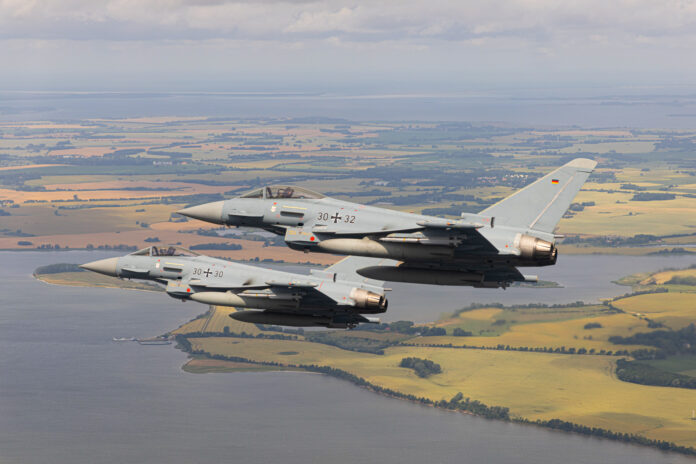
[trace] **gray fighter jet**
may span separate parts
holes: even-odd
[[[160,247],[152,246],[121,257],[104,259],[81,265],[85,269],[114,277],[155,281],[166,286],[166,292],[171,296],[184,301],[191,300],[210,305],[229,306],[255,309],[231,313],[230,317],[243,322],[296,326],[318,326],[334,328],[352,328],[361,323],[380,323],[378,318],[364,315],[383,313],[388,309],[382,283],[356,275],[354,270],[376,260],[369,258],[349,257],[323,270],[312,270],[310,276],[262,268],[204,256],[178,247]]]
[[[536,281],[536,276],[524,276],[516,267],[554,265],[557,259],[554,229],[596,165],[596,161],[578,158],[557,169],[496,204],[476,214],[463,213],[458,220],[401,212],[338,200],[296,186],[270,186],[258,189],[237,198],[192,207],[177,211],[182,215],[218,224],[261,228],[284,236],[286,244],[293,249],[320,252],[392,259],[399,263],[366,267],[356,270],[361,276],[382,280],[443,285],[468,285],[476,287],[505,287],[515,281]]]

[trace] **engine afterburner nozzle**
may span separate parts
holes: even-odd
[[[379,313],[386,312],[388,306],[388,302],[384,296],[361,288],[355,288],[351,291],[350,296],[355,302],[355,307],[362,308],[357,312],[364,313]]]

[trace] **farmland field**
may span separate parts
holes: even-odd
[[[577,424],[637,435],[690,447],[696,446],[689,406],[696,400],[696,390],[629,383],[616,377],[616,360],[630,358],[629,352],[650,350],[654,347],[637,344],[615,344],[611,338],[682,328],[694,320],[692,294],[671,291],[622,297],[599,305],[532,306],[528,307],[477,306],[449,315],[434,323],[417,326],[394,322],[384,330],[333,331],[330,338],[316,338],[316,332],[288,331],[272,326],[261,332],[255,326],[238,322],[227,317],[232,309],[216,308],[175,330],[172,334],[185,335],[194,350],[213,358],[219,356],[250,361],[249,368],[274,366],[285,367],[308,365],[332,367],[357,376],[381,388],[434,401],[448,400],[459,392],[486,404],[509,408],[512,417],[529,421],[559,419]],[[657,369],[691,377],[696,373],[696,358],[692,353],[647,362]],[[440,365],[443,372],[424,379],[399,366],[400,360],[407,357],[425,358]],[[420,332],[432,328],[445,329],[446,335],[422,336]],[[224,360],[215,368],[215,359],[208,358],[210,364],[200,371],[226,369]],[[646,275],[641,279],[664,280],[664,271]],[[332,345],[337,336],[355,344],[351,345]],[[381,351],[365,352],[361,347],[374,348],[376,342]],[[456,329],[469,331],[467,336],[454,336]],[[287,339],[281,340],[271,338],[281,334]],[[662,325],[651,326],[658,320]]]
[[[462,212],[478,212],[574,156],[595,158],[600,164],[557,230],[568,237],[561,246],[561,252],[641,254],[670,251],[694,243],[693,203],[696,195],[696,174],[688,131],[651,131],[536,129],[457,123],[391,123],[360,121],[243,120],[169,117],[165,118],[87,120],[65,123],[48,121],[0,124],[0,249],[115,247],[121,245],[140,248],[146,238],[187,246],[217,241],[215,237],[198,235],[199,228],[214,233],[210,225],[175,215],[181,207],[232,197],[256,186],[273,183],[294,183],[340,198],[401,210],[455,217]],[[241,244],[244,250],[223,255],[237,259],[269,259],[326,264],[334,258],[244,243],[238,236],[218,240]]]
[[[338,257],[292,251],[267,233],[250,230],[225,230],[175,214],[183,207],[229,198],[265,184],[294,183],[338,198],[397,210],[452,217],[482,210],[574,157],[591,157],[600,163],[556,230],[564,236],[560,253],[689,254],[696,243],[694,134],[686,131],[519,128],[493,124],[346,121],[277,119],[251,120],[170,117],[0,124],[0,249],[43,250],[135,250],[151,244],[174,244],[183,246],[233,244],[240,249],[210,251],[212,255],[240,260],[330,264]],[[350,331],[292,331],[241,323],[228,317],[232,308],[214,308],[169,333],[189,340],[193,349],[202,351],[186,368],[189,372],[205,373],[270,368],[212,356],[279,364],[281,369],[310,364],[340,369],[386,389],[438,401],[460,393],[488,405],[509,408],[511,416],[533,421],[555,419],[696,447],[691,410],[696,401],[696,389],[634,384],[617,378],[617,361],[655,351],[655,346],[635,342],[634,334],[677,331],[688,328],[696,316],[694,270],[686,269],[625,277],[621,282],[642,292],[602,303],[548,306],[482,305],[466,308],[427,324],[392,323],[383,327]],[[644,361],[658,370],[691,377],[696,371],[692,353],[677,352]],[[86,273],[42,274],[43,281],[64,285],[123,286],[118,282]],[[398,364],[405,357],[425,358],[442,366],[442,372],[423,379]],[[617,344],[616,337],[630,338],[631,343]]]
[[[562,418],[576,423],[643,435],[652,438],[672,441],[689,446],[696,445],[688,406],[696,399],[694,391],[626,384],[613,377],[613,358],[601,356],[581,356],[495,351],[397,347],[388,349],[384,355],[357,353],[300,341],[268,340],[238,340],[225,338],[191,338],[194,347],[210,353],[232,355],[255,361],[280,361],[280,352],[295,351],[299,353],[286,362],[290,364],[306,364],[329,365],[363,377],[372,383],[406,393],[437,400],[450,398],[459,392],[488,404],[510,407],[512,415],[533,419]],[[424,357],[442,365],[443,373],[424,379],[418,378],[412,371],[398,367],[399,361],[408,356]]]

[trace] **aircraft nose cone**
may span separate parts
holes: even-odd
[[[217,201],[187,208],[178,211],[176,212],[188,217],[218,224],[224,224],[222,217],[222,213],[224,201]]]
[[[95,261],[80,265],[81,268],[102,274],[117,277],[117,264],[118,258],[114,257]]]

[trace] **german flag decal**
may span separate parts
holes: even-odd
[[[557,179],[552,179],[551,182],[553,184],[559,184],[559,180]]]

